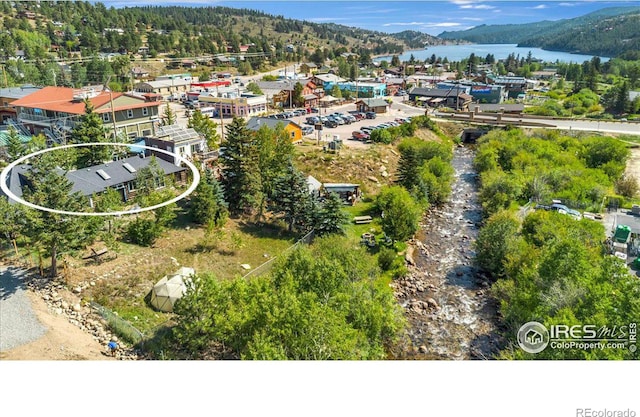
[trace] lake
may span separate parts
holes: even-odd
[[[509,54],[513,53],[521,58],[526,58],[530,50],[533,58],[540,59],[546,62],[568,62],[581,63],[592,59],[593,55],[572,54],[564,52],[550,51],[532,47],[519,47],[515,44],[464,44],[462,45],[445,45],[431,46],[422,50],[407,51],[399,56],[400,61],[408,61],[412,53],[415,59],[423,61],[430,58],[434,53],[437,57],[446,58],[450,61],[459,61],[468,58],[472,52],[477,56],[484,57],[488,54],[493,54],[496,60],[507,58]],[[373,61],[391,60],[391,56],[379,57]],[[608,61],[608,57],[600,57],[603,62]]]

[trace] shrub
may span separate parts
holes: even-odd
[[[380,268],[384,271],[389,271],[391,268],[397,255],[395,250],[388,248],[382,247],[378,254],[378,264]]]
[[[127,229],[127,236],[130,241],[141,246],[151,246],[158,239],[162,232],[161,227],[155,222],[149,219],[143,219],[139,218],[130,223]]]

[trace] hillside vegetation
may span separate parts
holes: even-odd
[[[463,40],[479,43],[516,43],[520,46],[538,47],[546,49],[614,57],[629,51],[638,50],[640,45],[640,7],[618,7],[604,9],[576,18],[557,21],[547,21],[524,24],[492,25],[482,25],[465,31],[453,32],[443,32],[438,36],[444,39]]]

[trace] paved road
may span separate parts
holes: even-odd
[[[24,281],[25,277],[24,272],[15,268],[8,268],[0,265],[0,351],[6,351],[38,339],[45,334],[47,330],[38,320],[31,306],[31,303],[27,296]]]

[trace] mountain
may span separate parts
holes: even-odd
[[[404,31],[392,34],[390,36],[403,42],[411,49],[420,48],[430,45],[436,45],[443,44],[444,41],[433,36],[423,33],[423,32],[407,30],[408,31]]]
[[[602,9],[580,17],[555,21],[546,21],[524,24],[494,25],[481,25],[465,31],[451,32],[443,32],[437,37],[450,40],[464,40],[476,43],[515,43],[520,46],[539,47],[544,49],[614,57],[629,51],[638,50],[640,46],[640,7],[616,7]]]

